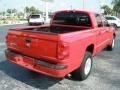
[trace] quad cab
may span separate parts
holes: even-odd
[[[10,61],[16,64],[31,70],[50,76],[58,78],[62,78],[69,74],[69,73],[73,76],[71,77],[78,79],[78,80],[82,80],[86,79],[89,75],[91,71],[93,60],[93,56],[94,56],[103,50],[106,46],[108,50],[113,50],[114,47],[115,37],[116,36],[114,28],[110,27],[107,21],[99,14],[94,13],[92,12],[84,11],[70,10],[66,10],[64,11],[60,11],[56,12],[51,21],[50,25],[34,26],[29,26],[24,28],[10,29],[7,34],[6,39],[7,50],[5,52],[6,58]]]

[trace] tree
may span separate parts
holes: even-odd
[[[120,12],[120,0],[114,0],[112,1],[113,7],[114,12],[115,11],[117,17],[118,12],[119,14]]]
[[[29,7],[25,7],[24,10],[25,13],[29,14],[30,12],[30,8]]]
[[[5,15],[7,13],[4,11],[0,13],[3,15]]]
[[[13,8],[15,9],[12,9],[12,14],[15,16],[17,13],[17,9]]]
[[[100,8],[104,10],[104,14],[107,15],[112,14],[112,10],[108,5],[104,5]]]
[[[2,13],[4,17],[6,13],[6,12],[4,10]]]
[[[30,9],[31,14],[36,14],[36,10],[37,11],[35,7],[32,6]]]
[[[30,6],[30,13],[33,14],[41,14],[42,12],[38,9],[32,6],[31,8]]]
[[[18,18],[24,17],[24,13],[22,12],[18,12],[17,14]]]
[[[14,7],[14,9],[12,9],[12,13],[17,13],[17,11]]]
[[[2,12],[0,12],[0,15],[5,16],[6,12],[4,11]]]
[[[15,9],[7,9],[7,13],[10,15],[14,14],[14,16],[17,12],[18,11],[14,8]]]
[[[112,3],[114,5],[120,6],[120,0],[113,0]]]
[[[33,6],[31,7],[25,7],[24,12],[25,10],[25,13],[29,14],[27,15],[32,14],[42,14],[42,12],[38,9]]]
[[[7,9],[7,13],[10,15],[12,13],[12,9]]]

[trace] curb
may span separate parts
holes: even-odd
[[[4,26],[15,25],[24,24],[28,22],[20,22],[22,23],[18,23],[8,24],[4,24],[0,25],[0,26]]]

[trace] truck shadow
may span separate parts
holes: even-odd
[[[40,73],[33,72],[31,71],[16,65],[11,63],[12,62],[7,61],[3,61],[1,62],[0,63],[0,71],[1,71],[11,77],[22,82],[35,88],[42,89],[48,89],[48,88],[53,86],[54,85],[58,83],[59,84],[62,79],[60,79],[54,78],[39,74]]]

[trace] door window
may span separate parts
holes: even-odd
[[[98,14],[96,14],[96,19],[98,27],[103,27],[101,16]]]

